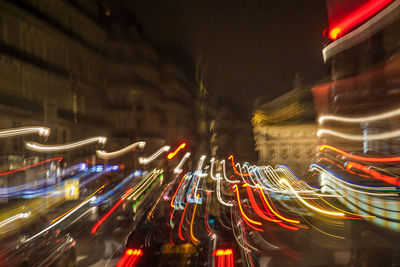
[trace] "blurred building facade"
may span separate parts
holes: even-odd
[[[304,173],[308,170],[310,164],[315,162],[316,158],[316,151],[318,143],[317,134],[317,125],[315,121],[315,114],[312,96],[311,89],[315,84],[328,79],[328,70],[323,66],[315,66],[297,74],[294,80],[293,89],[286,93],[270,101],[256,100],[256,107],[253,116],[252,121],[255,144],[255,150],[257,151],[259,164],[275,166],[284,164],[293,170],[296,174],[300,175]]]
[[[399,107],[400,99],[400,57],[399,53],[400,33],[400,4],[397,0],[373,11],[377,13],[348,29],[339,36],[327,36],[327,42],[323,51],[325,63],[331,68],[331,81],[317,85],[313,89],[313,96],[318,116],[331,115],[349,117],[364,117],[369,115],[382,113]],[[357,141],[330,135],[322,135],[319,143],[334,145],[346,151],[364,154],[368,156],[395,156],[400,155],[400,143],[398,138],[388,138],[381,140],[370,140],[369,136],[399,129],[400,124],[399,116],[388,119],[358,123],[346,123],[329,120],[320,122],[319,129],[328,129],[347,134],[363,136],[363,140]],[[366,3],[360,0],[353,3],[335,3],[335,1],[327,1],[330,29],[333,29],[338,22],[345,17],[343,11],[349,18],[357,13],[357,9]]]
[[[52,131],[48,141],[52,143],[63,143],[85,137],[96,135],[105,135],[113,138],[113,145],[117,148],[139,139],[144,139],[156,144],[175,141],[180,136],[194,141],[197,135],[196,121],[200,119],[200,111],[196,108],[202,100],[194,73],[189,75],[170,59],[162,54],[154,45],[141,34],[137,26],[128,20],[121,23],[113,15],[114,10],[120,15],[124,7],[106,6],[105,1],[85,0],[46,0],[42,1],[32,0],[11,1],[1,0],[0,5],[0,91],[0,128],[9,128],[30,125],[43,125],[51,127]],[[7,140],[0,140],[2,154],[19,154],[23,152],[23,141],[20,137]]]
[[[351,224],[353,244],[339,247],[343,250],[348,249],[351,259],[346,265],[363,266],[373,266],[385,261],[387,265],[395,264],[398,260],[397,242],[400,225],[398,218],[399,208],[389,200],[381,196],[374,199],[374,203],[384,203],[378,206],[367,202],[359,203],[358,199],[368,199],[369,188],[381,188],[396,184],[400,171],[398,163],[393,161],[385,162],[381,160],[400,156],[399,136],[394,134],[400,127],[400,119],[399,115],[383,116],[386,112],[398,110],[400,101],[400,49],[400,1],[367,1],[363,0],[343,1],[326,0],[328,9],[329,27],[326,32],[326,43],[322,52],[326,64],[331,70],[331,80],[317,85],[312,88],[315,107],[319,120],[319,143],[328,149],[322,148],[318,156],[320,165],[338,177],[343,177],[350,185],[355,184],[358,190],[348,190],[339,200],[348,210],[373,216],[364,219],[368,224],[355,227]],[[323,189],[336,189],[338,193],[345,187],[320,174],[320,184]],[[386,238],[384,242],[371,244],[366,240],[377,240],[384,231],[395,239]],[[369,251],[384,250],[388,253],[378,258],[364,249],[369,245]],[[381,179],[386,175],[390,175],[390,179]],[[369,176],[371,170],[377,171]],[[375,3],[380,5],[370,5]]]

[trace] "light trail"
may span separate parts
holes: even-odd
[[[187,152],[175,168],[174,171],[175,174],[179,174],[182,173],[183,170],[182,167],[186,160],[190,157],[191,153],[189,152]]]
[[[96,150],[96,156],[102,159],[114,159],[123,155],[131,151],[137,147],[141,148],[142,150],[145,146],[146,142],[142,141],[138,142],[137,142],[130,145],[117,151],[111,152],[107,152],[103,150]]]
[[[281,222],[280,220],[276,220],[265,215],[257,204],[251,189],[247,184],[242,185],[245,187],[246,187],[250,202],[254,210],[257,214],[259,216],[263,219],[272,222]]]
[[[379,114],[362,117],[355,117],[357,118],[351,117],[347,117],[331,115],[325,115],[321,116],[318,120],[320,124],[324,123],[326,121],[335,121],[349,123],[358,123],[375,121],[379,120],[388,119],[400,115],[400,108],[393,110]]]
[[[91,231],[92,234],[96,234],[96,233],[98,229],[104,222],[115,210],[125,199],[128,194],[134,189],[132,188],[130,188],[117,202],[100,220],[94,225]]]
[[[11,171],[0,173],[0,176],[8,175],[14,173],[34,167],[48,162],[55,161],[61,162],[63,158],[61,157],[57,157],[49,159],[48,159],[34,164]]]
[[[182,241],[186,241],[186,240],[182,235],[182,226],[183,222],[187,207],[188,207],[189,203],[188,202],[185,206],[180,222],[178,232],[179,237]]]
[[[225,164],[225,160],[222,160],[221,163],[223,167],[222,170],[223,168],[223,174],[224,178],[227,182],[237,184],[235,183],[240,183],[240,181],[233,180],[235,181],[230,180],[226,177]]]
[[[102,136],[98,137],[94,137],[85,139],[80,141],[57,145],[45,145],[34,142],[25,142],[25,145],[26,149],[33,151],[40,152],[59,152],[66,151],[81,147],[83,146],[92,144],[97,143],[103,145],[106,143],[107,139],[106,137],[100,137]]]
[[[218,179],[217,180],[217,198],[221,204],[225,205],[226,206],[232,207],[233,205],[233,203],[227,202],[224,201],[221,196],[221,180],[222,178]]]
[[[83,203],[85,202],[98,192],[102,189],[104,188],[104,184],[103,186],[99,188],[93,193],[89,196],[83,201],[79,204],[69,210],[52,221],[51,221],[50,225],[54,223],[62,218],[67,215]]]
[[[170,160],[175,157],[175,156],[178,152],[186,147],[186,143],[183,143],[179,145],[175,151],[171,152],[167,155],[167,158]]]
[[[181,185],[185,178],[186,178],[187,174],[183,175],[183,176],[175,192],[171,201],[171,207],[175,209],[175,207],[174,202],[177,194],[179,190]]]
[[[16,220],[30,217],[31,213],[32,212],[26,212],[24,213],[20,213],[15,215],[0,222],[0,228],[1,228],[6,225]]]
[[[67,214],[65,215],[57,221],[47,227],[38,233],[31,237],[21,242],[25,243],[28,242],[43,234],[44,233],[54,227],[67,218],[74,213],[80,208],[91,201],[94,196],[90,197],[92,198],[87,198],[87,199],[77,206]],[[104,185],[97,190],[96,191],[100,190]]]
[[[366,166],[359,163],[353,162],[349,162],[345,165],[347,170],[348,169],[354,168],[364,172],[365,173],[369,174],[369,175],[378,180],[384,181],[386,183],[391,184],[395,186],[400,187],[400,182],[399,177],[395,177],[389,176],[382,174],[377,171],[371,169]]]
[[[245,220],[247,220],[247,221],[252,223],[256,225],[260,225],[261,227],[262,223],[261,222],[253,220],[247,216],[244,212],[242,207],[241,204],[239,196],[239,191],[237,185],[235,185],[234,184],[233,189],[236,194],[237,199],[239,208],[241,213]],[[260,230],[262,230],[261,228]]]
[[[29,134],[38,133],[39,136],[48,137],[50,133],[50,128],[39,126],[30,126],[26,127],[22,127],[0,130],[0,138],[5,138],[9,137],[18,136]]]
[[[306,206],[313,210],[323,214],[334,216],[338,216],[343,217],[345,216],[345,214],[341,212],[332,212],[320,209],[312,205],[311,205],[299,196],[297,193],[289,183],[286,179],[282,178],[280,181],[281,184],[284,184],[291,190],[298,200]]]
[[[326,145],[321,145],[319,149],[321,150],[319,151],[325,151],[323,150],[328,149],[337,152],[337,153],[353,159],[362,161],[371,162],[382,162],[380,163],[389,162],[395,162],[400,161],[400,157],[367,157],[355,155],[351,154],[332,146]]]
[[[324,135],[329,135],[348,140],[355,141],[366,141],[364,140],[372,141],[383,140],[388,139],[395,138],[400,136],[400,130],[395,130],[393,131],[376,134],[370,134],[365,137],[365,136],[361,135],[357,135],[347,134],[332,130],[326,129],[321,129],[317,131],[317,136],[320,137]]]
[[[248,173],[244,173],[242,174],[238,172],[235,166],[234,159],[233,155],[230,155],[228,158],[229,161],[230,159],[232,163],[232,167],[234,171],[237,175],[244,175],[242,176],[246,177],[250,175],[252,174]]]
[[[151,155],[152,156],[146,157],[139,157],[139,159],[138,159],[140,164],[144,164],[145,165],[151,162],[161,155],[161,154],[169,151],[170,150],[170,146],[164,146]]]
[[[196,211],[197,205],[198,204],[196,201],[194,208],[192,217],[190,225],[190,233],[192,240],[196,246],[197,244],[198,246],[199,240],[194,236],[193,231],[193,224]],[[198,197],[197,194],[196,197]]]

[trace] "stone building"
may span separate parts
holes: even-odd
[[[266,101],[261,98],[256,100],[256,106],[252,120],[255,145],[255,149],[258,154],[258,164],[275,166],[284,164],[291,168],[296,174],[300,175],[307,172],[310,164],[315,163],[317,147],[318,143],[317,132],[318,127],[315,121],[315,113],[311,88],[316,84],[329,80],[329,69],[322,65],[317,65],[304,70],[296,74],[293,83],[293,89],[282,95],[270,101]]]
[[[121,24],[118,19],[125,9],[117,5],[106,6],[105,1],[87,0],[32,0],[14,1],[0,0],[0,128],[9,128],[28,125],[44,125],[52,128],[48,143],[63,143],[94,135],[105,135],[112,138],[110,150],[126,145],[135,140],[144,139],[158,145],[167,142],[175,142],[178,137],[195,140],[197,135],[196,122],[199,118],[195,103],[200,101],[199,86],[195,78],[195,73],[189,75],[160,51],[141,34],[136,23],[128,20]],[[1,155],[24,154],[23,138],[0,140]],[[119,16],[113,16],[115,11]]]
[[[257,151],[259,164],[264,165],[270,165],[274,167],[277,165],[286,165],[299,175],[307,170],[309,166],[315,159],[315,151],[317,144],[316,131],[317,133],[317,125],[315,124],[313,107],[309,97],[310,93],[308,89],[294,89],[271,101],[265,103],[257,108],[252,119],[255,143],[255,150]]]

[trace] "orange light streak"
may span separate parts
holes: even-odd
[[[247,177],[248,176],[253,175],[253,173],[242,173],[238,172],[235,166],[234,159],[233,155],[230,155],[228,158],[229,161],[230,159],[232,163],[232,167],[235,173],[240,176],[241,175],[243,175],[243,177]]]
[[[170,161],[178,152],[186,147],[186,143],[182,143],[182,144],[178,146],[176,150],[174,152],[170,152],[167,156],[167,157]]]

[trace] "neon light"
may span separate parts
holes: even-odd
[[[334,216],[339,216],[343,217],[345,214],[341,212],[332,212],[320,209],[316,207],[311,205],[308,203],[297,194],[297,193],[286,179],[282,178],[279,182],[282,184],[285,184],[295,195],[302,203],[311,209],[312,209],[320,213],[321,213]]]
[[[175,157],[175,156],[178,152],[186,147],[186,143],[182,143],[182,144],[178,146],[178,147],[174,152],[170,152],[167,156],[168,159],[170,160]]]
[[[62,161],[62,157],[56,157],[54,158],[45,160],[41,162],[33,164],[33,165],[28,166],[15,170],[7,172],[1,173],[0,172],[0,176],[2,176],[10,174],[24,170],[41,164],[53,161],[57,161],[60,162]]]
[[[137,142],[130,145],[117,151],[111,152],[107,152],[103,150],[96,150],[96,154],[99,158],[104,159],[113,159],[121,156],[131,151],[133,152],[134,151],[136,147],[138,147],[142,149],[145,147],[146,142],[142,141],[138,142]]]
[[[258,225],[262,225],[262,223],[261,222],[250,219],[244,212],[242,208],[239,196],[239,191],[237,185],[235,185],[234,184],[233,189],[236,193],[239,208],[242,215],[246,220],[254,224]]]
[[[371,162],[395,162],[400,161],[400,157],[382,157],[377,158],[373,157],[367,157],[355,155],[345,152],[337,148],[327,145],[323,145],[319,147],[320,151],[324,151],[325,149],[329,149],[334,151],[347,157],[362,161]]]
[[[389,176],[382,174],[377,171],[371,169],[364,165],[354,162],[349,162],[346,164],[346,168],[349,169],[353,168],[353,167],[366,173],[370,175],[374,178],[396,186],[399,187],[400,185],[399,177],[395,177]]]
[[[40,152],[48,152],[65,151],[81,147],[85,145],[93,144],[94,143],[98,143],[103,145],[106,143],[107,139],[106,137],[100,137],[102,136],[98,137],[94,137],[75,142],[59,145],[45,145],[34,142],[26,142],[25,145],[26,149],[33,151]]]
[[[344,18],[341,22],[337,24],[330,30],[329,35],[330,40],[336,40],[350,31],[355,27],[363,23],[378,13],[394,0],[371,0],[361,7],[353,12],[353,13]]]

